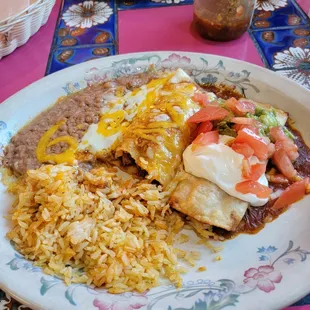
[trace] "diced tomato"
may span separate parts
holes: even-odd
[[[252,131],[247,128],[241,129],[243,130],[238,131],[238,134],[235,140],[235,143],[247,143],[254,151],[254,155],[255,155],[261,160],[266,160],[268,157],[268,146],[266,142],[263,138],[256,134]]]
[[[260,136],[265,142],[268,146],[271,142],[269,138],[265,136]]]
[[[243,116],[247,114],[245,113],[249,113],[254,114],[255,112],[255,105],[251,102],[245,99],[240,99],[239,101],[234,98],[229,98],[224,104],[225,106],[232,111],[234,115],[239,116]]]
[[[247,180],[236,184],[235,188],[236,190],[237,191],[243,194],[247,194],[250,193],[255,195],[259,198],[268,198],[272,191],[269,187],[263,185],[255,181],[251,180]]]
[[[273,206],[274,209],[280,209],[285,208],[301,199],[305,196],[306,192],[306,180],[302,180],[295,183],[294,183],[285,189],[284,191],[276,201]]]
[[[252,181],[257,181],[262,175],[266,170],[266,165],[257,163],[259,164],[250,165],[249,161],[248,160],[244,160],[243,162],[242,169],[242,176],[247,179],[254,180]]]
[[[207,94],[201,93],[195,93],[192,99],[197,102],[202,106],[205,107],[209,105],[210,104],[214,105],[218,105],[218,103],[217,102],[213,102],[211,103],[209,99]]]
[[[272,183],[281,184],[285,184],[289,183],[289,180],[282,174],[275,174],[273,175],[268,175],[268,180]]]
[[[212,130],[213,126],[213,125],[210,121],[206,121],[204,122],[199,124],[192,133],[191,135],[191,139],[194,140],[200,133],[204,133]]]
[[[244,114],[248,113],[255,114],[255,107],[254,103],[248,100],[244,99],[239,99],[237,104],[237,108],[239,112]]]
[[[232,149],[236,152],[243,155],[246,158],[248,158],[254,154],[254,150],[246,143],[236,143],[234,142],[231,146]]]
[[[268,146],[268,158],[271,158],[273,155],[275,151],[275,145],[273,143],[269,143]]]
[[[220,120],[221,120],[228,116],[229,112],[223,108],[214,106],[207,106],[196,113],[188,119],[188,122],[193,123],[199,123],[207,121]]]
[[[273,155],[272,159],[274,163],[280,172],[286,177],[291,180],[295,178],[297,174],[297,172],[294,168],[294,167],[285,151],[281,148],[281,149],[276,150]]]
[[[294,143],[292,140],[277,140],[275,144],[275,149],[280,149],[280,148],[284,149],[291,161],[294,161],[299,157],[298,148]]]
[[[212,130],[213,126],[211,122],[212,121],[206,121],[202,123],[198,126],[198,130],[197,135],[201,134],[199,133],[204,133],[208,132]]]
[[[283,130],[280,126],[275,126],[277,127],[272,127],[270,130],[270,134],[272,138],[275,142],[275,148],[278,149],[283,148],[287,154],[291,161],[294,161],[299,157],[298,148],[290,138],[286,136]]]
[[[266,165],[264,164],[258,164],[260,163],[252,165],[250,169],[250,173],[247,178],[253,180],[253,181],[257,181],[262,175],[263,174],[265,173],[266,169]]]
[[[289,139],[285,134],[283,130],[280,126],[277,126],[275,127],[270,128],[270,135],[274,141],[285,140],[286,140],[287,137]]]
[[[306,194],[309,194],[310,192],[310,180],[307,176],[304,180],[305,180],[306,192]]]
[[[238,100],[236,98],[232,97],[232,98],[227,99],[224,104],[224,106],[233,112],[233,114],[235,114],[236,108],[236,104],[237,106]]]
[[[198,131],[199,125],[197,124],[196,128],[193,130],[192,130],[190,138],[191,138],[191,142],[192,141],[197,137],[198,133]]]
[[[219,139],[219,135],[218,131],[212,131],[208,132],[199,134],[196,138],[192,143],[193,144],[192,148],[194,151],[197,147],[201,146],[210,145],[208,144],[218,143]]]
[[[247,128],[252,131],[256,134],[259,135],[259,129],[256,127],[249,125],[248,125],[237,124],[233,125],[234,130],[237,132],[240,130],[241,130],[245,128]]]

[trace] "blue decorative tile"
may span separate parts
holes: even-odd
[[[293,306],[299,306],[310,305],[310,294],[304,297],[304,298],[292,305]]]
[[[56,39],[56,44],[60,47],[64,47],[81,45],[90,44],[104,44],[115,43],[114,35],[114,31],[104,30],[99,27],[93,27],[86,30],[87,29],[78,28],[69,30],[68,28],[58,28],[56,31],[58,35],[55,35]]]
[[[253,20],[251,27],[252,30],[258,30],[267,28],[284,27],[288,27],[305,25],[309,24],[309,19],[305,13],[294,0],[284,0],[278,2],[278,6],[274,5],[272,1],[257,1],[257,8],[254,13]]]
[[[114,0],[106,1],[101,1],[65,0],[63,3],[54,35],[54,40],[53,44],[62,47],[92,44],[106,44],[113,43],[117,40],[116,35],[117,21],[116,4]]]
[[[119,0],[118,9],[119,10],[141,9],[144,8],[154,8],[159,7],[174,6],[190,4],[194,3],[193,2],[193,0]]]
[[[63,0],[56,25],[54,36],[47,67],[46,75],[72,65],[95,58],[113,55],[117,52],[117,1],[111,0],[83,1],[85,0]]]
[[[52,73],[71,66],[80,63],[90,60],[110,56],[116,54],[115,47],[114,45],[88,45],[90,46],[79,47],[57,48],[57,47],[53,50],[51,52],[46,72],[48,74]]]
[[[280,74],[289,78],[310,90],[310,19],[294,0],[282,0],[277,2],[270,0],[258,0],[257,6],[249,32],[258,51],[266,67],[270,68]]]
[[[273,67],[275,62],[275,58],[276,53],[283,52],[291,47],[310,48],[310,26],[301,28],[273,29],[269,29],[258,31],[253,31],[250,33],[261,55],[264,57],[263,60],[268,67],[272,69],[277,69]]]

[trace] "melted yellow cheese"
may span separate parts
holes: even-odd
[[[132,91],[120,96],[122,89],[113,97],[107,97],[105,106],[102,110],[100,120],[98,124],[92,124],[88,129],[79,146],[79,150],[86,150],[97,156],[104,152],[108,152],[112,149],[115,149],[123,139],[129,129],[131,134],[157,144],[166,143],[165,152],[161,157],[167,157],[167,151],[173,158],[174,148],[179,146],[179,138],[172,137],[178,128],[182,130],[186,127],[186,120],[192,113],[194,104],[191,98],[196,90],[196,86],[190,78],[184,73],[176,71],[172,73],[166,73],[163,77],[152,80],[147,84],[137,88]],[[132,122],[136,123],[136,120],[140,120],[132,127]],[[159,137],[163,137],[162,141]]]
[[[147,84],[147,88],[149,89],[152,88],[156,88],[160,86],[163,86],[173,75],[174,74],[169,74],[167,77],[155,79],[151,81]]]
[[[174,74],[169,74],[169,75],[163,78],[154,79],[147,84],[147,88],[148,90],[145,100],[139,105],[137,110],[136,117],[142,116],[141,115],[141,114],[148,110],[156,101],[159,95],[159,90],[165,86],[165,85],[172,76]]]
[[[178,127],[178,125],[170,122],[152,122],[154,123],[149,123],[149,125],[147,127],[151,129],[154,128],[165,128]]]
[[[178,112],[174,107],[174,105],[168,105],[167,107],[167,111],[169,115],[173,122],[174,122],[179,125],[181,125],[184,121],[184,114]]]
[[[98,124],[98,127],[97,132],[104,136],[104,137],[108,137],[113,135],[120,131],[120,129],[125,118],[125,113],[122,109],[118,111],[110,113],[106,113],[102,115],[100,120]]]
[[[163,79],[165,84],[149,93],[145,101],[142,106],[148,107],[146,112],[136,114],[139,121],[129,127],[129,135],[133,134],[138,138],[146,140],[146,146],[149,140],[158,147],[152,146],[153,150],[154,158],[146,161],[138,158],[136,160],[141,168],[146,170],[151,176],[158,180],[168,179],[173,165],[172,160],[176,161],[180,160],[180,150],[186,147],[190,137],[190,127],[186,120],[197,111],[201,108],[191,99],[197,89],[196,85],[191,80],[176,83],[178,84],[171,83],[170,80]],[[157,81],[152,81],[152,85],[159,85]],[[141,141],[140,149],[142,150],[145,147]],[[146,156],[141,158],[148,158],[147,153]]]
[[[163,78],[153,80],[146,85],[137,88],[123,96],[120,95],[124,89],[121,89],[116,93],[116,97],[106,104],[98,124],[94,124],[89,127],[79,147],[81,150],[86,148],[93,153],[101,154],[103,150],[102,147],[106,150],[115,147],[120,139],[122,134],[130,124],[134,118],[143,114],[156,100],[159,89],[161,89],[172,75],[170,74]],[[103,143],[102,139],[108,139],[107,143]]]
[[[51,138],[54,134],[64,122],[63,121],[53,126],[44,133],[39,142],[36,149],[36,156],[39,162],[52,162],[58,164],[65,163],[72,164],[75,159],[75,151],[78,145],[78,141],[74,138],[70,136],[64,136],[58,137],[50,141]],[[60,142],[64,142],[68,144],[68,148],[62,153],[58,154],[47,154],[46,149]]]
[[[138,94],[140,90],[140,86],[139,88],[134,89],[131,94],[131,96],[134,96]]]
[[[136,135],[137,134],[142,138],[146,140],[153,141],[151,142],[158,143],[157,139],[155,139],[157,138],[148,134],[146,134],[141,131],[136,131]]]

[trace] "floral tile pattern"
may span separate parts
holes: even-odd
[[[258,0],[253,18],[252,26],[250,28],[249,32],[266,67],[273,70],[282,75],[290,78],[310,90],[310,19],[294,0]]]
[[[279,52],[274,55],[275,61],[273,68],[280,74],[287,77],[304,86],[310,90],[310,48],[305,48],[295,47],[297,48],[290,47],[290,49]]]
[[[57,28],[56,44],[61,47],[75,46],[79,45],[90,44],[111,44],[115,43],[114,32],[109,29],[103,30],[99,28],[94,27],[89,29],[77,28],[70,30],[64,27],[63,28]]]
[[[91,1],[85,1],[77,5],[76,4],[69,6],[67,10],[62,14],[62,19],[67,27],[78,27],[83,29],[87,28],[88,29],[99,24],[103,24],[107,22],[113,13],[113,10],[108,3],[103,2]]]
[[[116,42],[116,26],[117,18],[115,3],[113,0],[104,2],[95,1],[71,0],[66,0],[59,15],[57,26],[54,36],[54,45],[61,46],[61,47],[82,45],[89,44],[107,44]]]
[[[260,49],[265,61],[265,65],[273,69],[284,69],[284,67],[274,67],[275,61],[275,55],[290,48],[294,48],[298,47],[303,49],[310,48],[310,26],[306,27],[298,28],[276,29],[269,29],[258,31],[252,31],[252,37]]]
[[[92,59],[102,57],[110,56],[115,54],[117,50],[117,1],[111,0],[64,0],[58,17],[52,46],[46,71],[46,75],[52,73],[72,65]]]
[[[252,30],[256,30],[268,28],[281,27],[287,27],[304,25],[308,24],[308,18],[307,16],[294,0],[258,0],[256,6],[256,10],[253,17],[253,21],[251,27]]]
[[[55,72],[73,65],[84,62],[90,60],[110,56],[116,54],[114,45],[93,45],[95,46],[90,46],[74,48],[73,47],[61,48],[57,48],[51,53],[48,65],[46,72],[48,74]]]
[[[57,28],[54,37],[54,44],[61,47],[92,44],[96,44],[115,43],[116,39],[116,26],[117,18],[115,3],[113,0],[104,2],[94,1],[70,0],[66,0],[63,5],[61,13],[60,12]]]
[[[152,8],[177,5],[193,4],[193,0],[99,0],[63,0],[62,6],[59,13],[48,63],[46,71],[46,75],[80,62],[92,59],[93,45],[108,49],[110,53],[96,54],[95,58],[116,54],[118,49],[117,28],[117,11],[142,8]],[[70,52],[65,53],[65,57],[69,57],[70,61],[64,61],[57,59],[62,55],[60,51],[62,49],[65,51],[75,51],[74,55]]]

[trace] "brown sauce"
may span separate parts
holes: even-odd
[[[237,99],[239,99],[243,97],[243,95],[234,88],[231,87],[223,84],[219,85],[211,84],[200,84],[201,87],[205,90],[209,92],[213,92],[216,96],[225,100],[230,99],[228,98],[234,97]]]
[[[235,21],[227,24],[223,24],[212,22],[206,19],[203,19],[194,13],[193,22],[194,27],[201,36],[206,39],[210,39],[216,41],[228,41],[233,40],[239,38],[242,34],[246,32],[247,29],[250,22],[250,17],[245,20]]]
[[[295,140],[295,144],[296,144],[298,148],[299,156],[294,164],[295,169],[296,169],[301,176],[305,177],[309,177],[310,175],[310,149],[305,143],[302,137],[300,132],[299,132],[295,129],[291,127],[291,131],[292,131],[296,138]]]

